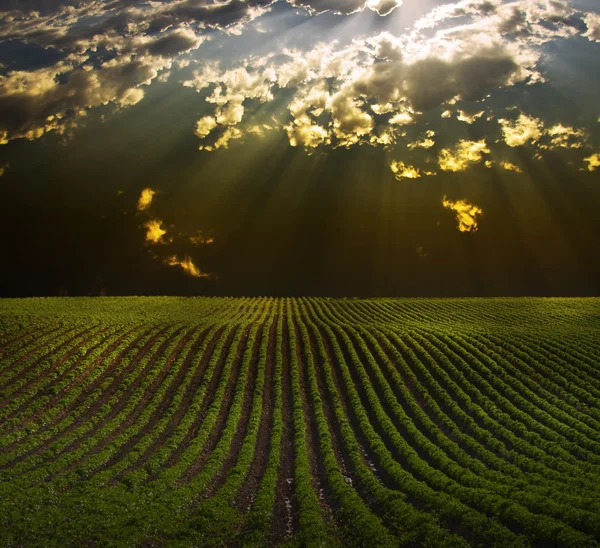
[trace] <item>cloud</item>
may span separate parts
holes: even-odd
[[[123,55],[97,68],[87,64],[76,66],[76,61],[63,61],[51,67],[30,71],[13,71],[4,76],[0,76],[0,132],[6,136],[4,140],[22,138],[33,140],[52,130],[64,135],[74,128],[85,118],[88,109],[112,103],[120,107],[130,106],[140,102],[145,92],[139,87],[150,83],[166,65],[165,60],[149,57]]]
[[[195,135],[203,139],[208,136],[215,127],[217,127],[217,123],[213,116],[206,116],[198,120],[196,124]]]
[[[485,139],[478,141],[461,140],[456,146],[451,149],[442,149],[438,157],[438,162],[441,169],[445,171],[457,172],[466,170],[469,166],[482,160],[483,154],[488,154],[490,151],[486,144]]]
[[[165,243],[163,236],[168,232],[162,228],[162,221],[158,220],[150,220],[143,225],[146,229],[146,241],[155,244],[161,243]]]
[[[242,139],[244,133],[239,129],[235,127],[227,127],[221,134],[212,144],[206,145],[200,145],[198,150],[212,151],[223,148],[227,149],[231,141],[238,140]]]
[[[324,128],[316,124],[312,124],[309,120],[295,120],[286,126],[285,127],[289,140],[291,146],[295,147],[299,146],[307,148],[315,148],[323,144],[326,144],[330,142],[329,132]]]
[[[474,40],[470,51],[463,51],[464,42],[456,40],[455,44],[447,44],[453,49],[458,50],[453,57],[448,60],[437,56],[431,56],[417,61],[406,68],[405,86],[407,98],[416,110],[430,110],[457,96],[470,101],[481,99],[490,91],[526,79],[528,75],[521,67],[510,51],[500,44],[491,45],[486,47]]]
[[[555,148],[565,148],[578,149],[583,147],[585,141],[586,135],[584,130],[564,126],[561,124],[557,124],[546,131],[545,134],[550,137],[550,143],[547,145],[543,145],[539,148],[557,149]]]
[[[217,27],[225,32],[238,33],[243,25],[264,13],[272,5],[272,0],[229,0],[215,3],[193,0],[170,0],[144,3],[116,0],[112,2],[56,2],[52,0],[27,0],[23,3],[13,2],[14,9],[0,13],[0,42],[15,41],[42,47],[56,53],[61,58],[54,65],[33,70],[10,70],[0,77],[0,144],[17,138],[36,139],[49,132],[69,135],[83,122],[90,109],[113,103],[118,109],[138,104],[144,97],[143,86],[148,85],[155,79],[164,79],[170,72],[183,55],[199,47],[208,36],[204,30]],[[237,114],[232,106],[223,108],[223,116],[238,116],[241,106],[237,104]]]
[[[170,266],[175,266],[179,267],[188,275],[197,278],[212,278],[215,276],[212,274],[204,273],[195,265],[190,257],[186,255],[183,259],[179,259],[176,255],[171,255],[165,262]]]
[[[149,44],[147,50],[152,55],[157,55],[163,57],[171,57],[197,48],[203,40],[195,34],[192,30],[182,28],[171,32],[157,39]]]
[[[498,121],[502,128],[505,143],[511,147],[516,147],[523,146],[527,144],[537,145],[541,150],[555,150],[560,148],[573,149],[577,149],[581,148],[585,145],[587,137],[585,130],[562,125],[564,124],[559,123],[547,129],[543,121],[537,118],[521,113],[517,120],[511,120],[500,118]]]
[[[493,92],[519,84],[543,83],[538,67],[541,56],[540,45],[550,40],[581,32],[576,21],[581,13],[561,5],[542,5],[524,1],[512,2],[508,9],[501,1],[488,2],[460,2],[432,12],[431,24],[420,28],[418,24],[407,32],[396,35],[384,32],[343,45],[333,42],[317,44],[309,51],[286,49],[258,58],[249,57],[240,67],[222,70],[216,65],[201,69],[195,77],[185,82],[199,90],[216,87],[222,102],[215,102],[220,109],[225,109],[225,98],[233,103],[236,92],[245,98],[240,105],[239,100],[230,107],[237,115],[231,121],[249,116],[247,99],[258,96],[260,102],[287,101],[291,119],[282,119],[279,126],[285,129],[292,146],[302,146],[309,151],[319,146],[346,147],[358,144],[391,147],[403,136],[402,125],[419,123],[431,109],[441,108],[443,119],[452,117],[451,105],[457,105],[457,120],[472,124],[488,113],[488,122],[494,115],[491,107],[479,108],[472,102],[484,102]],[[350,13],[365,7],[364,2],[346,2],[342,7],[334,0],[295,2],[317,12],[334,11]],[[253,84],[233,88],[234,73]],[[449,17],[462,17],[460,24],[447,28]],[[435,33],[421,31],[426,27],[437,28]],[[244,132],[243,125],[230,123]]]
[[[210,136],[212,141],[200,146],[200,150],[214,150],[220,148],[227,148],[230,141],[242,138],[244,133],[238,126],[244,118],[246,111],[244,104],[245,100],[256,100],[262,103],[273,100],[272,87],[277,77],[269,70],[255,72],[244,66],[220,72],[216,66],[208,65],[199,70],[194,71],[192,78],[184,81],[183,85],[200,91],[209,87],[214,87],[212,93],[206,98],[207,102],[215,105],[214,114],[202,118],[196,123],[195,135],[204,140]],[[254,134],[260,125],[265,130],[265,124],[250,124]]]
[[[468,114],[463,110],[459,110],[458,113],[457,119],[468,124],[472,124],[483,115],[486,111],[480,111],[473,114]],[[444,117],[443,113],[441,117]],[[448,112],[450,111],[445,111]]]
[[[588,171],[592,172],[596,170],[600,165],[600,153],[597,153],[583,159],[587,164],[588,162],[588,168],[587,166]]]
[[[460,26],[464,27],[485,25],[490,33],[497,33],[516,36],[521,40],[540,45],[556,36],[569,37],[585,31],[586,27],[581,18],[582,14],[568,3],[560,0],[552,0],[540,1],[524,0],[504,2],[500,0],[462,0],[458,2],[446,4],[432,10],[414,24],[415,29],[422,31],[448,24],[450,19],[461,18],[468,20]]]
[[[357,143],[362,136],[368,135],[374,130],[374,121],[371,115],[361,109],[357,100],[350,94],[346,90],[342,90],[331,98],[331,114],[333,119],[334,131],[340,146],[349,146]]]
[[[403,125],[417,123],[430,109],[444,108],[442,118],[452,117],[448,105],[461,101],[482,101],[491,93],[514,84],[543,82],[537,66],[542,54],[539,46],[551,40],[577,35],[596,36],[598,16],[581,12],[557,0],[542,2],[523,0],[507,3],[496,0],[464,0],[436,8],[406,32],[383,32],[342,45],[336,42],[315,45],[308,51],[281,49],[259,58],[250,56],[239,65],[224,68],[202,59],[202,68],[184,81],[184,85],[208,92],[206,100],[214,109],[196,123],[195,133],[202,141],[201,150],[224,148],[264,122],[248,121],[258,111],[255,104],[286,100],[290,118],[277,120],[277,127],[285,128],[291,145],[312,150],[318,146],[347,147],[362,143],[389,147],[398,141]],[[275,0],[163,0],[159,2],[59,2],[55,0],[26,0],[10,3],[16,8],[0,13],[0,41],[18,40],[63,54],[54,66],[25,71],[9,71],[0,77],[0,144],[16,138],[36,139],[50,131],[69,136],[93,109],[110,103],[117,109],[133,106],[144,99],[144,87],[195,61],[187,54],[209,39],[213,28],[228,34],[241,34],[248,24],[269,11]],[[333,12],[347,15],[367,8],[385,16],[401,5],[401,0],[288,0],[288,4],[304,8],[311,13]],[[461,105],[458,120],[473,123],[481,114]],[[460,24],[448,25],[452,18],[460,18]]]
[[[402,5],[403,0],[288,0],[288,2],[295,6],[301,6],[307,8],[310,12],[317,13],[322,13],[328,11],[339,14],[348,14],[355,13],[362,10],[367,7],[375,11],[382,16],[388,15],[396,8]]]
[[[517,120],[499,119],[498,122],[501,126],[506,144],[510,147],[515,147],[522,146],[530,142],[535,143],[539,141],[543,134],[544,128],[543,122],[539,119],[524,114],[520,114]]]
[[[412,109],[408,109],[405,111],[398,111],[390,118],[388,123],[391,125],[402,125],[413,124],[414,120]]]
[[[393,161],[390,165],[390,169],[394,174],[397,180],[406,179],[404,178],[413,179],[419,178],[422,176],[420,170],[414,166],[408,165],[401,161]]]
[[[435,145],[435,141],[431,138],[435,136],[435,131],[431,130],[427,130],[423,138],[414,142],[408,144],[407,147],[411,150],[418,148],[422,148],[427,149],[431,148]]]
[[[218,109],[218,113],[216,115],[216,120],[218,124],[225,125],[235,125],[241,122],[245,112],[243,104],[245,97],[241,95],[237,95],[228,98],[227,102],[222,107]]]
[[[446,104],[456,103],[459,98],[470,101],[484,98],[490,91],[532,78],[538,57],[529,51],[525,55],[512,43],[502,43],[500,37],[490,37],[468,32],[431,38],[412,36],[399,37],[383,32],[369,38],[355,41],[343,47],[334,42],[317,45],[310,51],[284,49],[277,55],[268,55],[259,59],[248,58],[242,66],[221,70],[215,64],[202,67],[184,85],[198,90],[213,89],[206,100],[216,105],[215,113],[209,116],[222,125],[238,126],[246,116],[247,99],[256,99],[261,103],[273,101],[276,94],[280,98],[287,97],[291,120],[281,121],[292,146],[302,146],[309,150],[321,145],[348,147],[361,143],[389,146],[396,142],[402,125],[417,123],[424,111]],[[482,115],[461,110],[461,119],[473,121]],[[435,143],[429,136],[411,147],[431,147]],[[204,129],[196,134],[202,137],[208,135]]]
[[[139,211],[143,211],[149,208],[157,191],[153,189],[149,188],[142,189],[142,191],[138,200],[137,209]]]
[[[366,5],[371,9],[377,12],[380,16],[384,16],[389,14],[395,9],[403,5],[403,0],[369,0]]]
[[[209,245],[215,243],[215,239],[212,237],[204,235],[200,230],[194,235],[189,237],[189,242],[196,246]]]
[[[600,42],[600,14],[590,13],[585,16],[584,20],[586,25],[587,32],[582,35],[586,37],[591,41]]]
[[[513,171],[519,174],[523,173],[521,168],[514,164],[508,161],[504,161],[499,165],[505,170],[509,171]]]
[[[479,207],[469,203],[464,200],[450,201],[445,195],[442,201],[443,207],[455,211],[458,224],[458,229],[462,232],[474,232],[478,230],[478,224],[477,217],[483,214],[483,210]]]

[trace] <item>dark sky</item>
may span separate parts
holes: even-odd
[[[600,295],[600,16],[592,1],[444,2],[337,0],[175,2],[11,0],[0,4],[0,215],[4,225],[0,274],[0,296],[106,293],[110,294],[345,295]]]

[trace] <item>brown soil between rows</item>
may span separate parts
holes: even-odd
[[[390,344],[399,352],[419,383],[428,390],[432,397],[436,399],[438,405],[443,412],[450,416],[454,416],[454,413],[443,400],[438,398],[434,389],[430,389],[430,384],[421,371],[414,359],[396,342],[390,339]],[[481,420],[481,419],[468,408],[463,401],[456,397],[452,399],[469,418],[480,428],[488,432],[492,435],[497,436],[498,432],[491,432],[487,426]],[[403,342],[411,349],[415,355],[417,360],[423,359],[425,355],[422,351]],[[510,442],[504,436],[500,440],[505,445],[507,452],[514,451],[521,453],[514,448]],[[445,386],[440,381],[433,371],[429,370],[434,383],[441,387]],[[500,453],[495,453],[501,458],[506,458],[506,454]],[[425,363],[421,363],[421,366],[426,367]]]
[[[228,351],[240,326],[236,324],[228,334],[222,348],[221,355],[219,356],[212,375],[208,383],[207,388],[197,418],[190,426],[182,441],[170,454],[164,466],[165,469],[173,466],[197,434],[212,402],[214,393],[221,379],[222,372],[226,361]],[[207,365],[214,353],[215,342],[210,352],[210,354],[207,349]],[[148,481],[155,480],[160,472],[156,472],[149,477]],[[239,352],[239,345],[236,351]]]
[[[132,436],[124,443],[119,451],[97,470],[102,471],[112,466],[124,458],[135,445],[137,443],[152,431],[165,411],[169,406],[189,370],[189,364],[195,352],[204,341],[208,333],[208,328],[200,333],[190,349],[179,369],[171,381],[163,397],[147,423],[137,433]],[[119,429],[119,431],[131,425],[143,409],[147,402],[147,398],[143,397],[132,414]],[[179,342],[177,347],[169,358],[173,363],[180,355],[184,346],[193,337],[194,329]]]
[[[0,410],[4,407],[35,383],[39,381],[42,372],[46,375],[61,365],[81,347],[87,341],[83,340],[68,350],[65,357],[53,362],[49,365],[44,367],[41,372],[37,372],[35,368],[45,359],[52,354],[63,348],[67,348],[77,339],[92,331],[92,328],[78,332],[67,340],[63,342],[59,348],[47,352],[37,347],[11,364],[11,366],[2,372],[2,376],[15,369],[18,365],[22,364],[28,359],[41,351],[42,355],[37,358],[33,363],[26,366],[26,372],[22,372],[15,377],[14,376],[7,380],[0,388],[4,389],[10,386],[12,382],[23,380],[23,377],[30,377],[26,382],[8,397],[0,401]],[[46,342],[41,345],[45,346]]]
[[[477,458],[477,455],[471,447],[464,443],[461,439],[448,429],[441,419],[437,416],[427,403],[420,390],[416,387],[412,381],[405,376],[395,362],[394,356],[380,336],[375,338],[377,338],[379,343],[379,347],[393,366],[395,370],[401,378],[404,385],[417,405],[446,437],[455,443],[471,457]],[[417,420],[414,412],[406,405],[406,412],[412,420]],[[435,400],[435,396],[432,392],[430,396]],[[371,349],[371,343],[367,343]],[[393,386],[392,381],[389,385]],[[436,402],[439,406],[440,402]]]
[[[261,418],[254,455],[247,478],[235,499],[235,506],[244,511],[248,511],[255,495],[259,488],[261,479],[265,472],[269,457],[269,439],[273,424],[273,415],[274,381],[273,377],[274,363],[276,359],[276,331],[279,315],[275,314],[268,336],[268,347],[265,368],[265,380]]]
[[[163,382],[179,355],[183,347],[193,335],[193,329],[188,331],[169,355],[164,366],[144,392],[139,401],[123,422],[107,436],[98,441],[94,447],[86,454],[86,458],[98,453],[109,444],[124,430],[131,426],[143,411],[145,406],[147,405]],[[157,350],[152,355],[148,365],[141,373],[119,400],[118,405],[113,406],[108,414],[96,424],[95,428],[73,442],[65,451],[74,451],[89,438],[93,437],[94,433],[102,428],[120,412],[125,406],[142,381],[145,372],[150,366],[151,361],[162,356],[171,339],[178,336],[179,331],[163,342]],[[124,451],[120,458],[127,453],[126,446],[131,442],[131,438],[122,447],[120,451]],[[96,472],[106,469],[109,465],[105,462]],[[109,462],[113,463],[119,461],[114,456]]]
[[[97,364],[97,359],[89,363],[71,382],[44,404],[41,408],[36,411],[34,416],[24,417],[20,424],[12,430],[23,429],[37,417],[56,406],[64,396],[67,393],[76,386],[92,372]],[[78,344],[55,364],[55,368],[61,365],[81,348],[85,344],[85,340]],[[13,416],[25,411],[28,405],[30,405],[32,400],[39,396],[40,389],[12,413]],[[133,329],[120,336],[107,347],[107,352],[117,347],[124,337],[137,329]],[[47,393],[57,384],[61,381],[63,375],[59,375],[42,390]],[[104,338],[97,343],[90,347],[88,351],[92,351],[102,346],[108,340]],[[86,356],[80,356],[71,367],[75,370],[86,358]],[[105,330],[100,331],[100,333],[104,332]]]
[[[164,328],[158,333],[151,336],[128,366],[120,373],[102,393],[98,399],[90,406],[87,412],[68,425],[66,429],[54,435],[40,446],[29,450],[7,466],[25,460],[34,454],[42,454],[53,442],[84,423],[100,409],[104,404],[108,402],[120,383],[136,366],[138,360],[146,354],[156,341],[168,328]],[[139,336],[122,350],[116,358],[105,368],[100,376],[78,396],[72,404],[63,408],[57,416],[39,431],[44,431],[59,423],[83,402],[102,382],[117,365],[131,347],[135,345],[146,334],[153,330],[149,330]]]
[[[345,390],[339,363],[328,335],[322,326],[315,324],[316,333],[312,333],[313,337],[319,336],[323,342],[334,385],[344,413],[351,425],[358,443],[361,449],[361,458],[364,464],[368,466],[379,482],[389,486],[391,482],[384,472],[376,467],[377,458],[369,452],[369,445],[353,411]],[[377,503],[371,494],[363,487],[362,483],[351,467],[351,460],[341,434],[337,420],[334,415],[328,418],[328,423],[334,425],[332,438],[337,444],[347,464],[344,473],[349,483],[353,486],[368,505],[378,512]],[[346,363],[349,364],[349,357],[344,344],[340,344]],[[325,386],[325,378],[320,381]],[[322,366],[327,368],[327,363]],[[321,317],[317,320],[323,321]]]
[[[322,367],[315,348],[304,348],[298,323],[298,318],[294,315],[294,323],[293,327],[296,331],[296,347],[295,351],[298,359],[301,395],[305,421],[307,426],[306,431],[307,453],[310,467],[312,487],[318,496],[325,519],[331,522],[336,522],[335,510],[337,503],[329,486],[325,480],[326,472],[321,454],[318,431],[310,394],[310,385],[308,369],[304,357],[309,352],[313,357],[315,371]],[[328,405],[328,398],[320,398],[324,403]],[[317,385],[320,385],[317,374]]]
[[[283,430],[282,435],[280,463],[275,496],[274,514],[271,531],[270,544],[278,545],[284,542],[286,538],[298,530],[298,505],[294,495],[294,462],[295,458],[294,437],[293,396],[292,390],[291,375],[289,333],[290,327],[284,310],[282,334],[282,422]]]
[[[235,466],[241,447],[246,436],[252,409],[254,396],[254,389],[257,378],[261,344],[264,336],[270,336],[270,332],[266,334],[266,323],[262,323],[257,330],[256,336],[252,350],[252,356],[243,398],[241,416],[238,423],[234,437],[230,445],[228,453],[224,460],[221,468],[207,489],[203,494],[203,498],[208,498],[214,495],[218,489],[224,482],[230,470]],[[265,392],[268,392],[268,386],[265,378],[263,397]]]
[[[22,350],[31,345],[36,347],[40,346],[44,347],[44,342],[38,342],[43,338],[50,335],[55,334],[60,331],[70,332],[75,330],[76,328],[65,329],[62,325],[57,327],[53,326],[49,329],[41,331],[37,328],[26,332],[13,339],[6,342],[0,346],[0,359],[9,358],[17,352]],[[10,371],[17,365],[35,353],[36,349],[32,349],[28,354],[9,364],[2,370],[2,374]],[[12,345],[16,345],[15,349]]]
[[[170,337],[167,338],[155,349],[158,338],[145,345],[132,361],[129,368],[129,373],[135,372],[135,379],[123,393],[118,398],[115,404],[111,406],[107,414],[100,420],[95,423],[93,428],[89,430],[82,436],[77,438],[62,451],[69,452],[74,451],[83,443],[90,438],[121,411],[127,404],[132,395],[140,385],[153,364],[153,359],[162,356],[170,341]],[[113,382],[97,401],[90,408],[90,412],[81,417],[66,429],[61,435],[67,434],[74,429],[81,425],[96,414],[104,404],[108,403],[117,390],[122,380],[127,378],[130,374],[123,374],[118,381]],[[136,372],[137,367],[149,353],[150,357],[146,362],[146,366]],[[177,336],[183,329],[179,329],[173,336]],[[164,369],[160,372],[166,374]]]
[[[26,337],[31,336],[39,336],[38,328],[37,326],[28,331],[23,331],[22,325],[20,323],[19,330],[19,334],[16,336],[9,335],[8,332],[3,332],[0,334],[0,338],[7,336],[7,340],[4,342],[0,342],[0,358],[2,355],[4,350],[8,347],[22,340]],[[52,329],[48,331],[61,329],[62,326],[52,326]]]
[[[117,479],[121,478],[127,472],[138,468],[148,461],[157,450],[171,437],[185,415],[189,407],[194,395],[197,391],[201,383],[208,364],[214,351],[214,349],[225,328],[220,326],[212,335],[206,346],[194,371],[193,376],[187,388],[180,404],[170,418],[164,430],[160,434],[134,464],[122,471],[117,477]],[[186,368],[190,366],[199,349],[204,344],[204,340],[199,345],[192,350],[186,359],[184,366]]]
[[[246,327],[239,342],[232,368],[222,399],[217,419],[200,453],[184,474],[178,481],[178,485],[182,485],[189,482],[197,475],[217,444],[225,427],[231,406],[234,398],[243,360],[243,356],[247,346],[250,328]],[[255,360],[256,346],[259,337],[257,336],[251,349],[252,355],[249,374],[250,376],[252,369],[252,364]],[[247,392],[249,383],[248,381],[243,391]]]

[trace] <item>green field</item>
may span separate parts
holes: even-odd
[[[600,545],[600,299],[405,299],[145,298],[0,299],[0,546],[273,546],[596,546]]]

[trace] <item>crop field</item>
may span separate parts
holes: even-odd
[[[599,546],[600,538],[600,299],[489,299],[153,298],[128,297],[0,300],[0,545],[5,546],[481,546]]]

